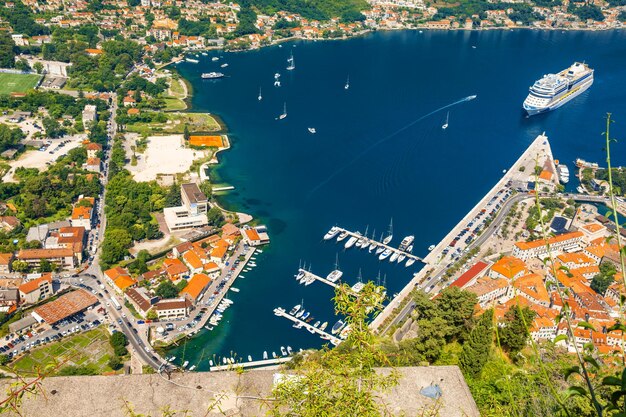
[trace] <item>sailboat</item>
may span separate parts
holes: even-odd
[[[383,244],[387,245],[392,239],[393,237],[393,233],[392,218],[391,218],[389,227],[388,236],[384,238],[383,243]]]
[[[285,102],[284,105],[284,109],[282,114],[280,116],[279,114],[278,120],[282,120],[286,118],[287,117],[286,104]]]
[[[312,127],[309,127],[308,130],[311,134],[315,134],[316,133],[316,129]]]
[[[449,112],[448,112],[446,118],[446,120],[445,124],[442,125],[442,129],[444,130],[447,129],[449,120]]]
[[[378,254],[379,254],[385,250],[385,249],[384,245],[380,244],[376,249],[375,253]],[[383,234],[381,231],[380,241],[382,242],[383,240]]]
[[[350,86],[349,81],[349,75],[347,78],[346,84],[344,85],[344,89],[347,90],[348,90]]]
[[[259,88],[258,101],[261,101],[262,99],[262,92],[261,87]]]
[[[293,52],[288,60],[289,65],[285,68],[290,71],[295,69],[295,63],[293,55]]]
[[[329,282],[333,283],[340,279],[343,274],[343,272],[339,270],[338,261],[338,252],[336,255],[335,269],[328,274],[326,278]]]

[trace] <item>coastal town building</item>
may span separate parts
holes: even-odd
[[[98,303],[98,299],[93,295],[82,289],[67,293],[54,300],[34,309],[32,316],[40,323],[45,323],[51,326],[58,322],[85,310],[90,307]]]
[[[515,243],[512,255],[524,261],[533,258],[540,258],[542,259],[548,256],[548,244],[553,255],[556,255],[565,252],[574,252],[581,249],[582,240],[584,235],[581,231],[576,231],[548,238],[546,242],[542,239],[529,242],[519,242]]]
[[[136,287],[137,281],[131,277],[127,270],[118,266],[114,268],[104,271],[104,275],[106,279],[109,284],[114,290],[120,294],[122,294],[129,288]]]
[[[84,128],[88,131],[93,123],[97,122],[97,107],[94,105],[85,105],[84,109],[82,113],[82,120]]]
[[[77,201],[72,210],[72,213],[70,221],[73,227],[81,227],[88,231],[92,229],[95,202],[95,198],[91,197],[81,197]]]
[[[12,253],[0,253],[0,273],[7,274],[11,272],[12,268],[12,263],[14,259],[14,254]]]
[[[57,248],[53,249],[21,249],[17,254],[16,259],[27,263],[30,268],[39,268],[42,260],[46,260],[59,267],[74,269],[78,264],[74,250],[70,248]]]
[[[53,295],[52,275],[49,273],[44,273],[41,277],[33,279],[19,286],[19,293],[22,304],[32,304],[36,303]]]
[[[189,281],[186,287],[181,291],[180,296],[187,298],[190,301],[195,304],[202,296],[207,288],[211,282],[211,279],[207,275],[203,274],[195,274]]]
[[[241,229],[241,234],[244,240],[248,245],[253,246],[258,246],[266,244],[270,242],[266,227],[261,225],[256,227],[250,227],[246,226]]]
[[[181,298],[179,299],[175,299],[161,300],[155,304],[154,308],[160,320],[169,320],[173,319],[184,318],[188,316],[192,306],[192,303],[186,298]]]
[[[146,288],[139,287],[137,288],[130,288],[124,293],[124,297],[135,309],[141,316],[145,318],[148,312],[152,307],[158,300],[158,297],[151,296]]]
[[[182,230],[204,226],[208,224],[207,214],[208,210],[208,200],[205,194],[199,188],[197,184],[193,183],[181,184],[181,195],[182,205],[177,207],[169,207],[164,209],[164,217],[169,230],[172,231]]]

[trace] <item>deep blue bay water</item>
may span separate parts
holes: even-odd
[[[212,355],[250,355],[259,360],[264,350],[279,352],[281,345],[297,348],[319,347],[323,340],[272,314],[273,307],[290,308],[302,300],[316,319],[334,324],[331,289],[318,282],[304,288],[293,280],[300,260],[312,263],[312,271],[323,276],[333,269],[336,252],[346,281],[353,285],[361,268],[364,279],[375,279],[379,271],[385,275],[389,295],[398,292],[418,269],[378,261],[376,256],[355,248],[345,252],[342,245],[322,241],[322,236],[334,223],[352,230],[384,232],[393,216],[396,245],[404,235],[415,234],[415,254],[426,255],[428,245],[438,242],[466,213],[485,194],[539,133],[547,132],[556,158],[572,167],[576,157],[604,164],[603,146],[604,116],[607,111],[614,113],[613,137],[626,138],[626,32],[523,31],[447,32],[410,31],[377,33],[345,41],[298,42],[242,53],[217,53],[201,56],[199,64],[179,63],[178,70],[193,86],[193,110],[218,114],[228,127],[233,149],[220,155],[221,165],[210,175],[237,187],[219,200],[227,208],[250,213],[269,227],[272,242],[257,258],[258,267],[234,284],[242,291],[226,295],[235,302],[215,331],[204,331],[171,353],[205,370]],[[585,93],[555,112],[527,119],[520,108],[531,84],[542,75],[563,69],[576,61],[585,61],[596,70],[594,85]],[[626,164],[626,139],[613,146],[613,164]],[[214,81],[200,79],[201,72],[224,71],[229,77]],[[431,114],[435,110],[474,94],[479,97]],[[292,73],[285,70],[290,52],[294,52],[296,68]],[[281,72],[282,88],[273,87],[275,72]],[[286,102],[288,117],[281,121],[276,120]],[[449,129],[440,129],[449,110]],[[317,135],[310,134],[306,127],[316,127]],[[343,89],[349,75],[350,90]],[[256,100],[261,86],[263,101]],[[578,185],[573,177],[569,189]],[[224,57],[212,63],[211,56]]]

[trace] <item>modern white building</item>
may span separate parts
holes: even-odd
[[[170,231],[181,230],[208,225],[207,215],[208,207],[208,200],[205,194],[199,188],[197,184],[193,183],[181,184],[181,193],[182,205],[177,207],[164,208],[164,215],[166,223]]]

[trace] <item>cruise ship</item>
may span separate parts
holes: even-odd
[[[568,68],[556,74],[549,74],[545,75],[534,83],[530,88],[530,92],[523,104],[523,108],[530,116],[550,111],[558,108],[579,95],[587,89],[593,84],[593,78],[594,70],[584,63],[577,62]]]

